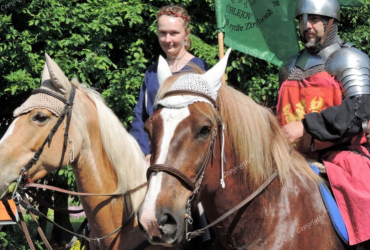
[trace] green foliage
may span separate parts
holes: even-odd
[[[278,82],[278,71],[277,67],[273,65],[259,59],[243,54],[239,52],[235,52],[231,57],[231,65],[232,66],[228,67],[229,73],[229,83],[238,89],[242,91],[248,95],[254,100],[259,103],[267,106],[272,107],[276,104],[277,98],[277,93],[279,85]]]
[[[77,191],[77,188],[74,174],[73,173],[73,169],[70,165],[57,171],[54,171],[48,174],[41,182],[46,181],[49,186],[55,186],[72,191]],[[44,190],[40,189],[35,191],[37,197],[42,199],[49,204],[61,208],[59,203],[59,199],[56,199],[62,196],[68,199],[68,195],[57,192],[50,190]],[[70,201],[76,204],[80,204],[79,196],[71,196],[72,200]]]
[[[78,240],[77,239],[75,243],[72,247],[71,250],[80,250],[81,248],[81,242]],[[84,247],[82,247],[82,250],[86,248]]]
[[[16,225],[11,225],[13,226],[7,226],[9,232],[0,232],[0,250],[11,250],[15,249],[24,250],[29,249],[29,247],[25,236],[20,226]],[[26,223],[33,242],[36,248],[41,250],[45,248],[43,246],[44,244],[45,243],[37,241],[35,238],[37,234],[37,230],[36,226],[31,217],[32,216],[28,214],[24,214],[24,219]]]
[[[60,169],[57,173],[58,177],[56,179],[55,177],[55,183],[57,184],[56,182],[65,183],[66,183],[69,185],[73,185],[75,182],[75,178],[73,172],[73,170],[71,166],[67,166],[67,167]],[[75,185],[72,189],[72,191],[76,190],[76,189]]]
[[[14,1],[0,0],[1,9],[0,22],[0,102],[4,103],[6,99],[7,108],[1,111],[4,118],[10,119],[12,110],[19,105],[19,101],[8,101],[19,96],[21,101],[39,84],[44,62],[44,53],[47,52],[61,67],[69,78],[76,77],[81,81],[97,89],[102,93],[108,104],[121,119],[127,128],[132,120],[132,114],[142,82],[145,69],[163,53],[159,47],[156,35],[155,14],[159,7],[169,4],[180,4],[187,8],[192,18],[192,53],[207,61],[211,67],[218,61],[217,34],[215,20],[214,1],[177,0],[173,1],[130,0],[126,1],[112,0],[108,1],[98,0],[81,1],[77,0],[34,0]],[[228,69],[228,82],[252,97],[256,101],[272,107],[275,106],[278,86],[277,75],[278,69],[274,66],[250,56],[234,51]],[[370,29],[369,0],[365,0],[365,5],[360,8],[342,8],[342,19],[340,27],[340,34],[342,38],[354,43],[364,52],[370,53]],[[285,39],[282,35],[276,39]],[[5,130],[2,123],[0,128]]]
[[[341,16],[340,35],[341,38],[347,41],[355,44],[357,48],[366,53],[370,56],[370,0],[364,0],[364,6],[360,8],[342,8]]]
[[[75,0],[66,0],[58,1],[54,0],[14,1],[10,5],[8,0],[0,0],[2,8],[0,19],[0,100],[3,101],[5,97],[11,98],[24,94],[29,94],[32,89],[36,88],[39,84],[44,63],[44,52],[48,53],[59,65],[70,79],[75,76],[82,82],[97,89],[102,93],[108,104],[128,127],[132,119],[132,114],[143,79],[146,68],[156,60],[161,52],[156,35],[155,14],[159,7],[174,3],[170,1],[148,1],[134,0],[124,1],[112,0],[108,1],[98,0],[79,1]],[[217,42],[215,34],[215,30],[213,1],[206,1],[201,3],[191,0],[180,2],[188,8],[193,18],[192,27],[193,53],[204,59],[212,66],[217,60]],[[2,113],[10,120],[11,113],[20,102],[16,102]],[[207,14],[204,9],[211,9]]]
[[[108,104],[128,127],[132,119],[132,113],[142,81],[145,70],[162,53],[157,41],[155,21],[155,12],[160,6],[173,3],[169,1],[145,1],[133,0],[122,2],[117,0],[105,1],[100,0],[88,1],[56,1],[52,0],[14,1],[14,5],[9,5],[9,1],[1,0],[1,5],[8,4],[0,19],[0,79],[2,83],[0,87],[0,98],[23,95],[38,86],[44,62],[44,52],[49,53],[63,69],[69,78],[76,76],[81,81],[101,91]],[[232,63],[228,70],[228,82],[252,97],[256,101],[274,107],[278,87],[276,74],[278,70],[275,66],[235,51],[232,55]],[[191,0],[173,2],[185,5],[192,17],[192,53],[206,60],[209,65],[214,65],[218,59],[217,34],[215,22],[213,1],[198,2]],[[354,42],[362,51],[370,51],[369,34],[369,2],[361,8],[343,8],[342,15],[341,36],[348,41]],[[15,106],[2,111],[8,116]]]

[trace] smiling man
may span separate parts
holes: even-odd
[[[278,99],[277,112],[278,118],[288,139],[295,144],[297,149],[307,157],[322,161],[325,165],[329,180],[340,211],[346,226],[350,245],[358,245],[358,249],[370,249],[369,246],[364,246],[364,242],[370,240],[370,161],[369,146],[364,135],[364,131],[370,131],[368,127],[370,116],[370,61],[367,55],[355,48],[353,44],[342,41],[338,35],[338,23],[340,19],[340,9],[337,0],[299,0],[296,11],[296,17],[299,21],[300,38],[305,48],[286,62],[281,69],[279,78],[281,86]]]

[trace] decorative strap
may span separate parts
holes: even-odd
[[[225,141],[224,128],[224,124],[221,122],[219,122],[219,129],[221,134],[220,138],[221,140],[220,144],[221,148],[221,153],[220,151],[221,156],[221,160],[220,164],[221,168],[221,175],[220,184],[222,188],[225,188],[224,173],[224,147]],[[221,118],[220,119],[221,121]]]
[[[189,95],[198,96],[206,99],[211,102],[214,106],[216,109],[217,105],[217,104],[215,100],[206,94],[203,93],[199,91],[191,90],[172,90],[174,91],[169,91],[165,93],[164,97],[161,99],[167,98],[165,97],[180,95]]]

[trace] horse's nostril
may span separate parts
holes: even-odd
[[[169,214],[165,214],[161,219],[159,224],[160,226],[160,230],[162,234],[172,234],[176,232],[177,226],[176,220],[175,220],[173,216]]]
[[[166,213],[165,216],[164,214],[160,220],[159,220],[158,224],[161,226],[167,223],[168,217],[168,216]]]

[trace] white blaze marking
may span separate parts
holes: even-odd
[[[187,106],[186,108],[178,109],[163,109],[160,113],[163,123],[163,133],[162,142],[160,147],[159,156],[156,162],[156,164],[163,164],[166,160],[170,144],[170,142],[172,139],[175,131],[177,127],[184,119],[190,115],[190,112]]]
[[[167,157],[170,142],[178,125],[187,117],[190,115],[188,107],[180,109],[168,109],[164,108],[160,113],[163,121],[163,135],[158,158],[155,164],[163,164]],[[155,208],[156,201],[161,188],[163,174],[164,173],[160,172],[152,175],[149,186],[148,191],[143,204],[142,214],[140,218],[140,222],[147,231],[149,222],[156,222],[157,220],[155,216],[156,211]]]
[[[155,216],[155,205],[157,197],[160,191],[162,178],[163,174],[162,172],[158,173],[153,173],[150,180],[148,191],[146,195],[144,200],[142,214],[140,218],[140,221],[147,232],[148,230],[148,224],[152,222],[156,222],[157,220]]]
[[[10,136],[13,132],[15,125],[15,124],[19,117],[17,118],[13,121],[4,135],[0,141],[0,144],[4,142],[6,138]]]

